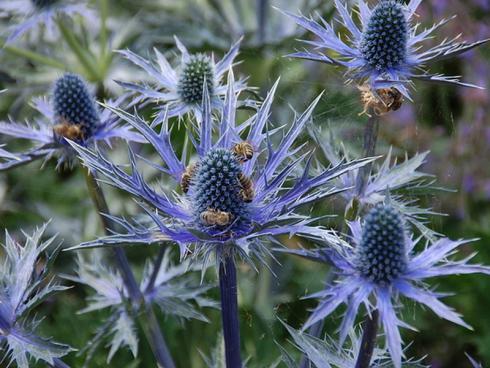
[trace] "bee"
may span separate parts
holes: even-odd
[[[59,124],[56,124],[53,128],[54,133],[58,136],[66,138],[72,140],[83,140],[84,138],[84,134],[80,125],[71,124],[67,122],[63,122]]]
[[[225,226],[230,224],[233,220],[233,216],[231,213],[210,208],[200,214],[200,219],[205,225],[212,226],[216,225],[221,226]]]
[[[253,183],[252,183],[251,179],[242,173],[241,172],[238,176],[238,181],[241,187],[240,192],[239,192],[244,202],[248,203],[253,201],[254,195]]]
[[[184,172],[181,177],[181,180],[180,185],[183,192],[186,193],[188,192],[191,181],[196,172],[197,168],[197,164],[195,163],[187,166]]]
[[[241,163],[248,161],[253,157],[254,151],[254,150],[251,144],[247,142],[241,142],[237,144],[232,148],[232,151],[239,160]]]
[[[364,105],[364,109],[360,115],[365,114],[369,115],[368,111],[371,110],[377,115],[382,115],[387,113],[391,111],[396,111],[402,106],[403,102],[403,96],[399,90],[393,87],[387,88],[378,89],[374,92],[367,86],[360,86],[359,88],[361,92],[361,99]]]

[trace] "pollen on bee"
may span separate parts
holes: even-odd
[[[81,125],[73,124],[71,124],[65,121],[62,121],[61,123],[54,125],[53,130],[56,135],[62,137],[72,140],[83,140],[84,138],[84,134]]]
[[[375,115],[380,116],[392,111],[398,110],[403,105],[403,96],[399,90],[394,87],[378,89],[373,91],[369,86],[364,85],[358,87],[361,93],[361,101],[363,105],[363,111],[359,115],[365,114],[371,116],[369,112],[372,111]]]

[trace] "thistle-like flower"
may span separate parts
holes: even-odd
[[[419,73],[428,64],[461,54],[485,43],[490,39],[477,41],[472,43],[458,42],[458,36],[422,51],[421,44],[426,40],[433,37],[433,33],[452,19],[445,19],[429,28],[417,33],[420,25],[412,20],[421,0],[410,0],[408,4],[395,0],[380,0],[372,10],[364,0],[358,2],[361,26],[358,26],[341,0],[335,0],[336,7],[341,16],[340,22],[350,33],[349,42],[344,41],[335,31],[332,25],[323,19],[318,22],[313,19],[288,13],[286,14],[296,20],[297,24],[312,32],[319,37],[319,41],[303,41],[319,50],[335,52],[339,56],[333,56],[318,52],[307,51],[294,53],[288,56],[323,62],[329,64],[346,67],[350,78],[362,85],[367,81],[370,90],[377,91],[376,96],[384,100],[380,93],[393,87],[406,97],[410,98],[407,85],[414,80],[420,80],[439,83],[446,83],[470,87],[476,86],[460,82],[458,77],[430,73],[426,71]]]
[[[55,259],[56,252],[42,260],[42,255],[46,253],[47,249],[53,242],[54,237],[45,242],[41,241],[46,225],[35,231],[31,236],[26,235],[25,245],[20,245],[7,233],[3,249],[6,255],[0,268],[0,352],[2,357],[1,361],[6,360],[8,366],[13,363],[22,368],[28,368],[30,360],[40,360],[53,366],[58,366],[59,359],[73,350],[69,346],[56,343],[48,339],[41,338],[34,333],[40,321],[29,318],[29,314],[42,302],[55,293],[67,289],[49,280],[49,267]]]
[[[322,172],[314,177],[309,176],[311,161],[301,170],[301,164],[309,153],[299,153],[302,146],[294,148],[294,143],[311,117],[318,98],[294,121],[289,130],[279,141],[275,150],[273,141],[282,130],[265,131],[277,82],[256,114],[243,123],[237,124],[235,120],[237,96],[231,71],[225,105],[220,121],[214,121],[208,94],[204,93],[203,120],[196,135],[189,131],[197,156],[189,163],[185,154],[180,160],[171,145],[167,119],[157,119],[150,125],[138,116],[127,113],[117,108],[108,107],[141,133],[155,149],[165,163],[164,167],[155,166],[181,186],[182,193],[172,195],[159,193],[145,182],[137,168],[135,156],[130,152],[131,170],[128,174],[99,153],[74,144],[86,166],[104,176],[115,186],[127,191],[146,204],[147,213],[153,218],[156,228],[135,225],[123,220],[118,221],[127,229],[128,234],[117,234],[80,245],[75,248],[86,248],[98,246],[136,243],[145,244],[169,239],[180,245],[182,255],[187,254],[189,245],[195,245],[194,255],[203,254],[206,261],[215,249],[220,254],[225,251],[237,254],[247,260],[253,255],[260,256],[265,249],[260,239],[282,234],[299,234],[320,238],[327,237],[330,232],[317,225],[311,225],[316,220],[298,214],[297,209],[302,206],[330,196],[343,190],[326,186],[330,181],[348,171],[365,164],[372,159],[364,159],[338,165]],[[212,135],[213,130],[219,132],[219,138],[213,142]]]
[[[336,284],[309,297],[321,299],[319,304],[305,324],[306,328],[330,315],[342,303],[348,304],[340,329],[340,343],[342,344],[352,328],[360,305],[364,304],[368,312],[372,313],[374,308],[378,310],[386,338],[387,345],[395,367],[401,367],[402,351],[402,342],[398,327],[411,327],[396,317],[396,310],[400,295],[426,306],[439,316],[462,326],[470,328],[454,310],[442,303],[440,299],[443,295],[424,286],[423,281],[429,278],[446,275],[479,273],[490,274],[490,267],[468,263],[474,255],[461,260],[450,260],[450,256],[456,253],[457,248],[470,242],[463,240],[453,241],[447,238],[440,239],[426,246],[422,252],[416,253],[414,249],[420,239],[415,240],[408,236],[404,220],[398,211],[388,204],[377,204],[367,215],[362,227],[359,221],[350,223],[353,241],[352,245],[346,243],[343,247],[312,250],[286,251],[318,261],[333,264],[337,269],[339,275]],[[339,237],[337,244],[342,241]]]
[[[76,74],[66,74],[55,82],[51,102],[44,98],[34,100],[34,106],[44,117],[35,120],[34,124],[23,124],[11,122],[0,122],[0,134],[12,137],[31,141],[36,146],[25,152],[14,152],[0,151],[0,158],[5,162],[0,162],[0,169],[4,170],[21,165],[43,158],[47,160],[54,156],[58,156],[58,165],[73,163],[73,151],[66,140],[72,140],[83,146],[90,146],[97,142],[104,142],[110,145],[113,138],[119,138],[129,141],[136,141],[143,142],[142,136],[132,131],[130,127],[121,125],[119,120],[108,110],[99,111],[95,100],[84,81]],[[119,105],[123,99],[119,99],[114,105]]]
[[[55,20],[62,15],[70,16],[79,15],[89,19],[94,19],[94,13],[90,10],[85,1],[57,0],[0,0],[0,8],[8,14],[13,16],[17,19],[19,19],[19,23],[12,26],[10,33],[7,39],[7,44],[16,40],[26,33],[43,24],[51,34],[55,28]]]
[[[224,80],[225,73],[232,67],[239,50],[241,39],[233,45],[220,61],[214,62],[214,56],[203,54],[191,54],[183,44],[175,37],[177,47],[181,53],[181,59],[179,67],[173,68],[163,54],[154,48],[157,65],[128,50],[119,52],[130,61],[143,69],[154,81],[153,85],[145,85],[123,82],[117,82],[138,95],[134,103],[147,100],[157,103],[163,103],[160,108],[161,113],[165,112],[168,117],[178,116],[180,117],[192,111],[200,121],[202,110],[202,101],[205,89],[210,98],[212,109],[222,109],[224,105],[223,99],[227,90]],[[241,80],[235,83],[235,92],[238,93],[246,88],[245,80]]]
[[[325,340],[320,339],[303,332],[296,330],[287,324],[283,323],[291,336],[296,347],[304,353],[309,361],[313,363],[314,367],[321,368],[350,368],[355,367],[361,347],[361,335],[357,333],[353,330],[349,332],[350,347],[346,348],[338,344],[338,342],[327,336]],[[389,355],[386,349],[375,348],[369,366],[373,368],[392,368],[393,366]],[[280,345],[284,362],[288,368],[296,368],[300,367],[286,350]],[[409,368],[428,368],[420,360],[412,359],[408,359],[402,363],[402,367]]]
[[[101,252],[92,252],[88,260],[79,255],[77,275],[73,276],[64,275],[65,278],[88,286],[94,290],[95,294],[89,297],[89,305],[80,312],[83,313],[110,308],[112,313],[84,350],[87,357],[85,364],[89,364],[93,354],[106,340],[110,340],[110,349],[107,356],[107,363],[109,363],[116,352],[123,347],[129,347],[134,357],[138,357],[138,339],[135,316],[143,311],[138,311],[139,305],[131,305],[129,296],[126,290],[121,276],[118,272],[107,267],[106,261],[102,256]],[[142,280],[139,286],[146,303],[158,305],[163,313],[182,319],[196,319],[207,322],[207,318],[195,307],[215,307],[216,303],[203,295],[211,288],[206,285],[193,285],[191,271],[196,271],[200,269],[199,265],[190,265],[188,260],[176,265],[172,263],[170,249],[167,249],[157,263],[147,262],[144,269]]]

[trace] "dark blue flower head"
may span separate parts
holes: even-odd
[[[306,43],[315,47],[315,51],[299,51],[288,56],[322,62],[347,68],[349,78],[374,91],[395,89],[404,96],[410,99],[408,87],[413,80],[419,80],[472,87],[476,86],[460,82],[458,77],[430,73],[424,70],[425,66],[436,61],[458,55],[486,43],[489,39],[477,41],[473,43],[457,42],[457,38],[447,39],[432,47],[425,49],[421,44],[432,37],[435,32],[452,18],[442,20],[433,26],[418,32],[422,27],[412,19],[421,0],[411,0],[407,2],[391,0],[381,0],[371,9],[366,0],[357,1],[360,24],[356,23],[355,19],[342,0],[335,0],[335,5],[340,16],[339,22],[346,27],[350,34],[345,40],[334,28],[332,24],[323,19],[318,20],[285,12],[300,26],[315,34],[319,39],[312,41],[307,39]],[[393,103],[385,100],[385,104]]]
[[[248,197],[244,197],[244,190],[243,186],[246,185],[248,190],[252,190],[250,179],[246,178],[242,171],[241,164],[237,156],[230,150],[222,148],[213,148],[206,154],[196,166],[195,179],[191,180],[190,193],[193,200],[194,214],[198,223],[205,228],[213,228],[221,231],[229,228],[235,232],[242,225],[250,222],[246,201]]]
[[[54,4],[60,0],[31,0],[34,6],[40,9],[46,8]]]
[[[208,94],[213,97],[214,93],[214,82],[215,78],[214,73],[214,68],[212,60],[206,55],[202,54],[189,55],[189,60],[186,61],[180,73],[178,85],[178,91],[180,96],[183,101],[190,104],[195,103],[201,104],[203,96],[203,89],[205,85],[208,90]]]
[[[55,82],[53,96],[54,109],[56,124],[53,131],[59,136],[78,141],[83,141],[92,137],[94,133],[100,124],[100,118],[95,104],[95,100],[89,91],[86,84],[82,78],[74,74],[66,74]]]
[[[366,216],[362,234],[362,239],[357,248],[357,267],[362,275],[373,282],[381,285],[390,283],[406,270],[407,260],[405,242],[405,233],[403,220],[401,214],[390,205],[377,204]]]
[[[39,26],[44,26],[49,34],[57,34],[58,30],[56,21],[59,16],[70,17],[77,15],[84,17],[90,22],[96,21],[95,13],[88,7],[88,0],[0,0],[0,9],[11,17],[8,37],[6,41],[7,44],[11,43]]]
[[[380,2],[374,9],[367,25],[363,32],[360,50],[368,65],[381,72],[385,72],[393,68],[398,67],[406,61],[406,55],[408,32],[408,26],[403,7],[399,2],[391,0]]]
[[[218,110],[222,110],[224,106],[224,97],[227,91],[225,80],[225,75],[232,66],[239,52],[241,39],[231,46],[230,50],[225,54],[221,60],[215,62],[214,57],[199,53],[192,55],[176,36],[175,39],[176,45],[181,54],[180,64],[173,67],[163,54],[155,48],[155,62],[145,59],[129,50],[119,51],[123,56],[145,71],[154,83],[150,85],[144,82],[136,84],[121,81],[117,82],[135,94],[135,102],[146,101],[152,101],[159,106],[161,115],[165,114],[169,117],[177,116],[181,117],[191,112],[200,121],[202,116],[202,103],[204,90],[206,90],[211,102],[211,108]],[[247,88],[244,78],[235,82],[235,92],[239,93]]]

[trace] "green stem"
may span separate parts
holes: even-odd
[[[46,56],[36,52],[29,50],[12,46],[4,46],[4,50],[13,55],[22,57],[30,60],[37,63],[52,67],[57,69],[66,70],[66,65],[58,61]]]
[[[125,253],[123,249],[117,247],[113,247],[114,255],[132,303],[135,308],[138,319],[152,350],[159,367],[164,368],[175,368],[173,361],[157,320],[156,316],[152,307],[146,301],[143,294],[140,289],[132,271]],[[108,215],[110,212],[104,195],[94,176],[90,173],[88,169],[83,169],[86,180],[88,190],[105,228],[106,233],[110,234],[110,230],[116,230],[115,224],[103,214]],[[141,305],[144,308],[143,313],[138,312]]]
[[[86,50],[84,48],[77,39],[71,30],[64,24],[62,20],[58,20],[57,23],[60,32],[70,48],[75,54],[89,76],[92,81],[96,81],[100,80],[98,71],[96,66],[94,63],[90,53]]]

